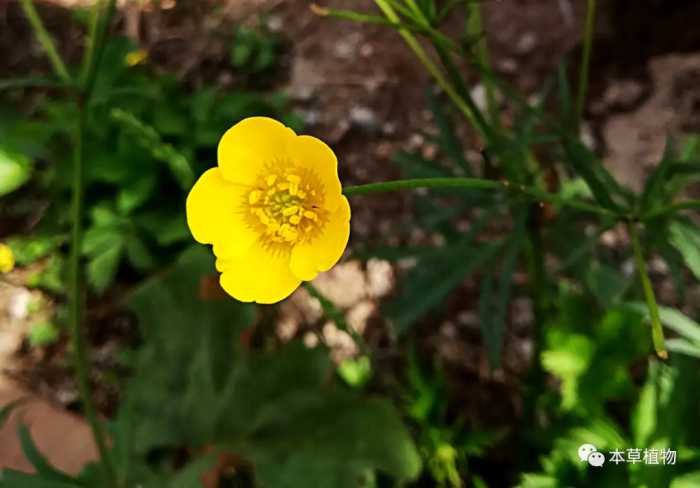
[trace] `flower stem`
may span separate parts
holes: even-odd
[[[310,282],[304,282],[304,286],[310,295],[314,298],[318,300],[327,318],[335,322],[337,328],[347,333],[353,340],[363,355],[370,356],[370,350],[363,337],[353,328],[348,324],[342,312]]]
[[[116,0],[98,0],[93,9],[93,16],[91,20],[88,43],[88,46],[84,56],[83,63],[82,84],[84,93],[87,98],[91,97],[99,66],[102,57],[107,31],[111,20],[116,10]]]
[[[647,270],[635,224],[630,222],[627,226],[633,249],[635,262],[644,292],[646,302],[650,316],[652,332],[652,339],[655,351],[659,358],[664,359],[668,359],[668,354],[665,348],[664,337],[663,331],[660,319],[659,311],[654,292]]]
[[[483,26],[481,8],[481,2],[470,2],[467,6],[469,13],[467,28],[469,36],[479,39],[475,50],[477,60],[482,69],[489,75],[492,75],[488,45],[486,37],[482,36]],[[498,123],[498,115],[494,87],[493,78],[489,76],[481,80],[485,87],[487,108],[487,112],[489,116],[494,123]]]
[[[65,65],[56,48],[52,38],[46,29],[34,5],[32,0],[20,0],[21,6],[34,32],[36,38],[44,50],[50,62],[55,73],[62,82],[71,83],[71,77]]]
[[[584,33],[582,58],[579,76],[578,90],[576,104],[576,129],[578,130],[582,121],[583,113],[588,86],[591,55],[596,13],[596,0],[587,0],[587,9],[585,23],[585,29]]]
[[[430,58],[414,35],[408,30],[404,28],[399,28],[398,32],[411,49],[422,64],[469,122],[475,128],[484,136],[483,129],[479,124],[469,106],[447,79],[439,68]],[[375,0],[375,2],[389,20],[393,23],[399,24],[401,20],[387,0]]]
[[[85,415],[90,425],[101,459],[101,465],[108,485],[115,488],[119,486],[116,470],[108,445],[107,436],[96,410],[89,381],[89,371],[90,367],[88,349],[83,321],[84,299],[84,280],[81,259],[83,226],[85,149],[85,140],[87,120],[90,102],[108,25],[115,10],[116,0],[110,0],[105,10],[105,0],[98,0],[94,7],[84,60],[80,89],[76,97],[78,116],[78,123],[74,151],[73,187],[71,217],[72,221],[71,238],[71,251],[69,265],[70,286],[69,323],[73,354],[74,367]]]
[[[69,315],[69,324],[74,368],[85,415],[90,425],[94,439],[99,451],[106,478],[115,486],[116,474],[114,470],[106,440],[106,435],[98,416],[92,397],[91,388],[89,382],[89,364],[86,340],[83,328],[84,290],[81,262],[82,234],[82,221],[84,197],[84,143],[86,128],[86,120],[85,99],[78,97],[78,125],[75,142],[74,152],[73,187],[71,215],[72,224],[71,235],[71,249],[69,263],[69,284],[70,288]]]
[[[645,221],[660,217],[683,210],[690,209],[696,209],[700,208],[700,200],[687,200],[683,201],[677,202],[650,212],[641,216],[641,220]]]
[[[565,199],[555,194],[534,188],[516,184],[503,180],[490,180],[474,178],[421,178],[417,179],[396,180],[384,182],[345,187],[342,192],[347,196],[352,196],[371,193],[388,192],[407,189],[430,188],[457,188],[479,190],[497,190],[518,193],[536,201],[552,203],[573,208],[590,213],[618,218],[623,216],[608,209],[581,201]]]

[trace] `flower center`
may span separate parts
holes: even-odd
[[[283,250],[288,250],[295,244],[311,241],[319,233],[327,219],[327,213],[321,206],[323,199],[323,188],[315,175],[307,170],[280,165],[276,167],[269,167],[249,192],[245,203],[249,222],[262,236],[263,244]]]

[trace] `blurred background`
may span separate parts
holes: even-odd
[[[336,151],[343,186],[414,176],[440,176],[445,161],[458,168],[480,167],[486,157],[482,140],[456,116],[395,30],[375,22],[355,22],[322,15],[305,0],[144,0],[118,2],[96,79],[87,125],[84,259],[88,286],[86,316],[95,403],[117,445],[130,424],[132,476],[158,486],[264,486],[268,487],[437,486],[443,487],[700,486],[698,329],[700,237],[650,256],[649,269],[659,302],[686,314],[693,347],[666,364],[650,360],[648,326],[637,309],[619,306],[639,297],[627,235],[621,227],[560,229],[556,217],[546,219],[553,251],[546,259],[550,292],[547,329],[537,332],[528,276],[519,256],[489,264],[490,244],[523,231],[513,219],[475,210],[480,205],[445,191],[428,202],[423,191],[359,196],[352,199],[351,241],[343,261],[277,306],[240,305],[220,291],[207,251],[193,242],[185,223],[184,200],[195,179],[216,161],[216,146],[222,133],[241,118],[264,114],[327,142]],[[58,468],[75,475],[97,457],[72,373],[66,318],[66,274],[75,108],[59,86],[18,86],[13,79],[48,79],[52,70],[17,1],[0,0],[0,241],[11,248],[16,264],[0,281],[0,406],[25,397],[23,407],[0,421],[0,467],[32,471],[16,429],[26,423],[40,451]],[[618,0],[599,3],[582,140],[621,184],[638,192],[675,137],[680,152],[696,158],[700,115],[700,3],[695,0]],[[480,3],[482,34],[465,34],[465,15],[460,6],[440,21],[442,31],[470,45],[487,43],[493,72],[527,101],[561,89],[556,77],[577,76],[586,5],[584,0],[484,0]],[[91,1],[41,0],[35,6],[69,68],[80,64]],[[662,447],[679,450],[675,466],[607,465],[596,472],[577,460],[577,447],[587,441],[603,450]],[[486,107],[487,90],[467,58],[458,66],[477,105]],[[372,0],[329,0],[321,6],[379,15]],[[517,125],[519,114],[505,92],[496,101],[503,125]],[[167,483],[200,459],[209,461],[174,484]],[[695,252],[696,269],[687,272],[678,262]],[[542,363],[541,377],[532,379],[533,357]],[[235,421],[214,423],[216,412]],[[249,433],[245,424],[267,426]],[[298,400],[312,390],[313,400]]]

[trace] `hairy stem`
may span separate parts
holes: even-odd
[[[91,97],[103,49],[108,25],[116,7],[116,0],[108,0],[107,7],[104,0],[99,0],[94,7],[83,63],[83,71],[79,91],[76,98],[78,117],[78,124],[74,150],[73,189],[71,215],[72,220],[71,239],[71,251],[69,265],[70,287],[69,322],[75,372],[86,417],[91,427],[93,435],[101,457],[101,464],[107,484],[114,488],[119,486],[116,470],[108,445],[108,437],[98,416],[93,399],[89,380],[90,361],[83,320],[84,300],[84,280],[81,256],[83,232],[85,153],[86,127]]]
[[[483,137],[484,135],[482,128],[478,123],[473,112],[465,101],[458,93],[451,83],[447,79],[443,73],[431,59],[414,35],[408,30],[404,28],[400,28],[399,33],[426,69],[452,101],[473,127],[479,131]],[[375,0],[375,2],[389,20],[394,23],[400,23],[400,19],[389,3],[385,0]]]
[[[103,52],[108,28],[112,18],[116,10],[116,0],[100,0],[94,5],[93,17],[91,21],[90,34],[88,45],[83,61],[83,74],[82,81],[83,93],[88,100],[91,97]]]
[[[700,209],[700,200],[686,200],[684,201],[677,202],[650,212],[641,216],[641,220],[645,221],[650,220],[671,214],[679,211],[691,209]]]
[[[70,288],[69,317],[70,336],[72,346],[74,368],[84,410],[87,419],[91,427],[94,438],[100,454],[107,479],[114,483],[116,478],[106,440],[106,435],[97,414],[93,400],[89,380],[89,364],[87,346],[83,328],[84,288],[81,261],[82,223],[84,192],[84,145],[86,126],[85,100],[79,96],[78,101],[78,125],[75,142],[74,151],[73,186],[71,217],[72,221],[71,238],[71,249],[69,263],[69,284]]]
[[[564,199],[557,195],[532,187],[510,183],[504,180],[500,181],[474,178],[420,178],[416,179],[397,180],[346,187],[343,189],[343,193],[348,196],[372,193],[390,192],[407,189],[428,188],[459,188],[475,190],[495,190],[519,194],[537,202],[546,202],[577,209],[585,212],[614,217],[624,217],[608,209],[577,200]]]
[[[467,6],[469,12],[468,23],[467,27],[469,35],[475,38],[479,38],[478,44],[476,48],[476,57],[482,70],[491,75],[489,51],[486,38],[482,36],[483,27],[482,23],[481,6],[481,2],[470,2]],[[498,123],[498,114],[493,81],[490,76],[482,80],[485,86],[486,96],[487,112],[489,116],[494,123]]]
[[[588,86],[590,65],[596,14],[596,0],[587,0],[587,9],[585,22],[582,59],[579,76],[578,90],[576,102],[576,129],[579,129],[582,120]]]
[[[654,292],[648,273],[641,246],[636,226],[635,224],[630,222],[627,227],[633,249],[635,262],[642,285],[648,310],[650,317],[652,333],[652,339],[655,351],[659,358],[664,359],[668,359],[668,354],[665,348],[664,336],[659,314],[659,311]]]
[[[71,76],[57,50],[54,42],[51,36],[46,29],[34,5],[32,0],[20,0],[21,6],[34,32],[36,38],[45,52],[50,62],[55,73],[62,82],[71,83]]]
[[[348,324],[342,312],[310,282],[304,282],[304,286],[311,296],[318,300],[327,318],[335,322],[337,328],[345,332],[350,335],[360,351],[366,356],[370,356],[370,350],[363,337],[353,328]]]

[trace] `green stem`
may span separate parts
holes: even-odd
[[[107,479],[114,484],[115,478],[115,473],[106,441],[106,435],[99,419],[93,402],[89,380],[89,365],[86,341],[83,328],[84,291],[81,261],[82,223],[84,192],[84,143],[86,127],[86,119],[85,100],[78,96],[78,125],[74,150],[73,189],[71,215],[72,222],[71,237],[71,248],[69,264],[69,280],[70,290],[69,313],[69,323],[75,373],[86,417],[91,427],[94,438],[100,454]]]
[[[582,120],[589,79],[590,61],[591,57],[596,11],[596,0],[587,0],[587,10],[585,23],[584,40],[581,66],[580,68],[576,110],[576,114],[577,118],[576,123],[577,131],[580,126]]]
[[[0,91],[21,88],[45,88],[68,89],[73,88],[73,85],[51,78],[46,78],[35,77],[31,78],[27,78],[5,79],[0,82]]]
[[[430,58],[416,38],[411,32],[404,28],[400,28],[399,33],[411,49],[422,64],[469,122],[470,124],[480,132],[482,136],[486,136],[477,121],[473,112],[463,98],[459,96],[458,92],[446,78],[442,72]],[[375,0],[375,2],[389,20],[394,23],[400,23],[400,19],[389,3],[385,0]]]
[[[641,216],[641,220],[645,221],[661,217],[683,210],[692,209],[696,209],[700,208],[700,200],[687,200],[679,202],[654,210],[646,214]]]
[[[486,37],[482,35],[483,28],[481,10],[481,2],[470,2],[467,7],[469,12],[468,22],[467,27],[469,35],[480,39],[477,44],[476,55],[477,59],[482,70],[491,75],[490,60],[488,46]],[[494,88],[492,80],[492,76],[488,76],[481,80],[485,86],[486,94],[487,112],[494,123],[498,123],[498,115]]]
[[[90,31],[91,38],[88,42],[88,47],[83,62],[83,76],[82,83],[84,95],[88,98],[91,97],[99,66],[102,56],[109,24],[116,10],[116,0],[107,0],[107,4],[105,8],[105,0],[99,0],[96,4],[94,8]]]
[[[624,217],[608,209],[580,201],[564,199],[556,195],[536,188],[513,184],[507,181],[500,181],[472,178],[420,178],[416,179],[397,180],[347,187],[343,188],[343,193],[348,196],[372,193],[388,192],[407,189],[428,188],[459,188],[477,190],[495,190],[518,193],[536,201],[556,204],[573,208],[590,213],[614,217]]]
[[[98,34],[102,8],[103,8],[103,0],[97,0],[91,12],[85,49],[83,59],[81,78],[82,85],[85,86],[85,81],[87,80],[95,54],[97,47]]]
[[[355,343],[363,354],[369,357],[370,350],[363,338],[356,330],[348,325],[342,312],[329,300],[310,282],[304,282],[304,286],[311,296],[318,300],[326,316],[336,324],[337,328],[345,332],[350,335]]]
[[[534,347],[525,390],[523,396],[523,410],[521,435],[526,436],[528,431],[536,429],[537,423],[537,406],[538,400],[545,387],[545,374],[541,358],[544,347],[544,326],[546,321],[547,299],[547,293],[545,259],[542,237],[541,220],[541,211],[535,206],[531,206],[529,210],[527,231],[529,243],[528,250],[528,269],[530,294],[533,306],[533,327],[532,338]],[[520,442],[521,450],[520,461],[520,470],[529,470],[531,457],[528,448],[531,443],[524,438]]]
[[[20,0],[21,7],[31,26],[38,41],[44,50],[51,64],[54,71],[61,81],[67,83],[71,83],[71,77],[65,65],[56,48],[54,41],[44,26],[32,1],[33,0]]]
[[[473,115],[473,120],[472,122],[489,143],[494,139],[492,131],[478,106],[474,101],[457,67],[453,61],[450,52],[443,47],[440,43],[434,42],[433,44],[438,55],[459,95],[461,96],[469,110]]]
[[[627,227],[633,249],[635,262],[642,285],[647,306],[649,311],[651,323],[653,344],[657,355],[662,359],[668,359],[668,354],[665,348],[663,331],[659,315],[659,311],[654,292],[648,273],[643,255],[637,230],[635,224],[630,222]]]
[[[108,485],[116,488],[119,484],[116,471],[107,440],[107,435],[99,419],[93,400],[89,380],[89,356],[83,321],[84,299],[84,283],[81,259],[83,226],[85,146],[86,126],[90,101],[109,22],[115,10],[116,0],[110,0],[105,12],[104,0],[100,0],[94,6],[93,17],[89,33],[88,45],[84,58],[82,81],[79,92],[76,98],[78,114],[78,126],[76,134],[71,217],[72,221],[71,238],[71,251],[69,264],[70,288],[69,319],[70,333],[73,349],[74,368],[86,417],[91,427],[93,435],[101,457],[101,463]]]

